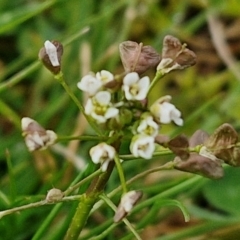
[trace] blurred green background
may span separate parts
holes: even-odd
[[[77,108],[55,79],[38,61],[38,52],[46,40],[58,40],[64,44],[64,52],[62,66],[67,83],[80,99],[84,99],[76,85],[83,75],[91,71],[108,70],[116,74],[123,72],[118,50],[118,46],[122,41],[131,40],[152,46],[161,53],[163,37],[168,34],[176,36],[198,55],[197,64],[186,70],[172,72],[159,82],[151,97],[151,102],[163,95],[172,95],[174,104],[181,110],[185,123],[180,129],[173,125],[162,127],[162,133],[175,135],[179,133],[190,135],[197,129],[202,129],[211,133],[220,125],[225,122],[232,124],[240,132],[240,70],[239,66],[240,48],[239,18],[240,2],[236,0],[188,0],[117,0],[54,0],[50,1],[0,0],[0,210],[43,199],[48,190],[54,186],[64,190],[80,172],[86,175],[93,171],[88,155],[88,150],[94,143],[90,142],[57,144],[51,151],[32,153],[28,152],[21,134],[20,125],[21,118],[26,116],[34,119],[47,129],[51,129],[61,136],[86,133],[92,133],[80,116]],[[171,197],[183,201],[191,215],[191,223],[184,223],[180,211],[173,208],[160,209],[156,215],[142,230],[143,239],[158,239],[163,240],[178,239],[240,239],[240,184],[240,169],[227,168],[224,178],[217,181],[203,180],[193,188]],[[62,239],[76,207],[75,203],[66,203],[59,207],[51,221],[45,222],[54,206],[49,206],[29,210],[0,219],[1,239]],[[137,183],[135,187],[143,190],[146,196],[151,196],[178,184],[188,178],[189,174],[172,171],[155,174]],[[128,162],[125,167],[126,174],[129,178],[149,167],[155,166],[173,158],[166,158],[150,161]],[[112,216],[112,211],[104,207],[99,212],[92,216],[85,230],[86,235],[98,226],[103,226]],[[125,229],[121,224],[103,239],[124,239]],[[220,41],[224,40],[232,61],[223,45],[218,49],[212,38],[213,34],[217,35]],[[107,191],[119,185],[118,175],[114,173],[109,184]],[[209,28],[212,17],[216,26]],[[147,72],[150,77],[154,77],[154,70]],[[223,29],[218,35],[218,23]],[[88,165],[87,171],[83,171],[83,166]],[[219,55],[219,50],[223,50],[223,56]]]

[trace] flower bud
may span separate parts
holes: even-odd
[[[92,159],[92,161],[96,164],[101,164],[101,168],[102,172],[105,172],[107,169],[110,162],[111,161],[113,161],[116,154],[116,150],[112,146],[107,144],[104,142],[102,142],[95,146],[90,149],[90,155]]]
[[[126,42],[122,42],[119,46],[120,55],[124,68],[126,72],[136,72],[140,74],[144,73],[146,71],[151,68],[155,68],[160,61],[161,57],[160,56],[156,51],[155,49],[150,46],[141,46],[143,45],[132,41],[124,41]]]
[[[60,200],[64,197],[64,193],[60,190],[56,188],[52,188],[54,189],[50,189],[47,194],[46,199],[46,200],[48,203],[52,203],[56,202]]]
[[[157,67],[157,71],[161,71],[162,74],[165,74],[173,70],[180,69],[182,69],[195,65],[196,61],[196,57],[195,53],[187,48],[186,49],[186,44],[182,45],[180,41],[176,38],[172,36],[168,35],[163,40],[162,59],[161,61]]]
[[[23,135],[25,138],[25,142],[29,150],[30,151],[41,150],[45,149],[49,146],[53,144],[57,138],[57,136],[54,132],[50,130],[46,130],[35,121],[34,120],[30,118],[24,117],[22,120],[22,127]]]
[[[142,192],[140,191],[132,191],[128,192],[122,196],[121,200],[114,217],[114,222],[116,222],[116,223],[122,220],[132,209],[140,199],[142,196]]]
[[[54,74],[58,74],[61,70],[61,57],[63,53],[63,47],[61,43],[57,41],[51,41],[51,42],[47,40],[44,44],[44,47],[40,49],[39,54],[39,58],[43,63],[48,70],[49,70]]]
[[[183,124],[183,120],[181,117],[181,113],[174,105],[170,103],[171,97],[172,96],[167,95],[165,96],[160,98],[153,103],[150,108],[150,112],[151,112],[155,119],[158,123],[168,124],[172,121],[177,125],[182,126]]]

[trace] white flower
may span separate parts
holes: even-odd
[[[135,135],[132,140],[130,146],[130,150],[132,154],[136,157],[141,157],[145,159],[150,159],[152,156],[155,149],[154,138],[154,137],[143,134],[137,134],[139,135]]]
[[[102,81],[99,79],[90,74],[89,74],[85,76],[81,79],[81,81],[77,83],[77,87],[81,90],[88,93],[91,96],[95,95],[99,90],[102,86]]]
[[[161,123],[166,124],[170,123],[172,121],[176,124],[180,126],[184,125],[183,124],[183,120],[181,117],[181,112],[172,104],[168,102],[171,100],[171,96],[166,96],[157,100],[150,108],[151,113],[152,113],[157,121]]]
[[[121,200],[114,217],[114,222],[118,222],[124,218],[132,209],[136,204],[142,196],[142,192],[133,190],[126,193],[122,196]]]
[[[137,132],[140,133],[147,134],[145,135],[153,136],[153,137],[157,136],[159,129],[159,125],[154,121],[152,116],[149,114],[143,114],[142,119],[140,122],[140,123],[137,128]]]
[[[119,112],[119,110],[112,105],[111,100],[111,95],[109,92],[105,91],[100,91],[93,97],[88,99],[87,103],[85,107],[85,112],[88,116],[89,115],[97,121],[97,123],[105,123],[108,119],[113,118],[117,116]]]
[[[90,149],[90,155],[92,159],[92,161],[96,164],[102,163],[101,164],[101,168],[104,173],[107,169],[109,162],[113,160],[115,156],[116,152],[115,149],[111,146],[103,142],[95,146]]]
[[[97,74],[89,74],[83,77],[80,82],[77,83],[78,88],[83,91],[87,92],[90,96],[94,96],[103,86],[105,84],[113,80],[114,80],[114,75],[108,71],[104,70],[100,71],[102,72],[97,72]]]
[[[114,80],[114,76],[111,72],[104,70],[101,71],[96,73],[96,78],[100,80],[101,80],[102,84],[105,84],[109,82]]]
[[[123,80],[123,87],[122,87],[125,94],[126,99],[129,100],[138,100],[140,101],[145,99],[147,95],[150,83],[150,81],[149,77],[146,76],[140,79],[138,73],[134,72],[131,72],[126,75]]]
[[[46,130],[40,126],[37,122],[30,118],[24,117],[22,120],[22,127],[23,135],[25,138],[25,142],[29,150],[29,151],[42,150],[47,148],[48,146],[53,145],[57,138],[57,137],[56,133],[50,130]]]
[[[52,66],[57,67],[55,66],[60,66],[60,65],[57,54],[57,49],[55,45],[51,42],[48,39],[46,42],[45,40],[44,46],[47,54],[52,65]]]

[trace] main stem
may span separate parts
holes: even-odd
[[[69,228],[65,237],[65,240],[77,240],[82,230],[86,223],[93,205],[98,201],[100,195],[104,189],[113,170],[115,164],[113,160],[109,165],[107,171],[98,176],[94,179],[86,192],[82,197],[80,200],[79,204],[76,211]]]

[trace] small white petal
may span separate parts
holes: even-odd
[[[149,159],[151,158],[154,151],[155,150],[154,139],[152,136],[148,136],[143,134],[138,135],[134,136],[130,145],[130,150],[135,157],[141,157],[145,159]]]
[[[86,105],[85,106],[85,113],[88,115],[90,115],[92,112],[94,108],[93,105],[92,100],[90,97],[87,101]]]
[[[108,159],[107,161],[105,161],[102,163],[101,168],[102,172],[105,172],[107,169],[110,162]]]
[[[144,100],[147,96],[148,91],[150,83],[150,79],[147,77],[143,77],[145,78],[140,79],[138,84],[139,88],[139,92],[138,93],[135,97],[136,100]]]
[[[112,81],[113,79],[114,81],[114,76],[111,72],[104,70],[100,71],[102,72],[97,72],[96,77],[97,79],[101,80],[102,83],[105,84],[108,82]]]
[[[183,120],[181,118],[181,112],[172,104],[168,102],[171,98],[169,98],[170,96],[163,97],[167,101],[162,100],[163,98],[160,98],[160,100],[157,100],[150,108],[151,113],[152,113],[157,121],[161,123],[166,124],[170,123],[172,121],[176,124],[180,126],[184,125],[183,124]]]
[[[135,83],[139,80],[139,76],[136,72],[132,72],[130,73],[129,73],[124,77],[123,82],[124,85],[129,85],[129,86]]]
[[[134,100],[134,96],[130,93],[130,89],[129,85],[123,85],[122,88],[125,93],[125,96],[127,100]]]
[[[49,40],[45,41],[44,45],[50,61],[52,65],[52,66],[57,67],[55,66],[60,66],[60,65],[57,54],[57,49],[55,45],[49,41],[47,41]]]
[[[34,141],[37,145],[44,146],[44,140],[43,142],[44,138],[38,134],[38,132],[34,132],[30,135],[28,136],[31,136],[32,141]]]
[[[101,124],[106,122],[107,120],[107,118],[105,116],[99,115],[94,112],[92,112],[91,115],[91,117],[95,119],[98,124]]]
[[[126,202],[123,207],[124,207],[124,210],[128,213],[132,210],[133,206],[130,202]]]
[[[90,149],[90,155],[92,159],[92,161],[96,164],[101,163],[102,165],[101,167],[102,171],[106,171],[109,163],[111,161],[114,159],[116,153],[115,149],[111,146],[105,143],[101,143],[95,146]]]
[[[147,116],[142,118],[144,119],[142,121],[141,119],[139,126],[137,128],[137,132],[141,134],[141,133],[144,134],[149,135],[154,137],[157,136],[159,129],[159,125],[154,121],[152,116]]]
[[[183,122],[184,124],[183,119],[179,118],[175,118],[177,119],[173,119],[174,123],[179,126],[183,126]]]
[[[133,72],[126,75],[123,80],[123,84],[122,88],[125,94],[126,99],[129,100],[136,100],[140,101],[145,99],[146,98],[150,83],[150,79],[147,76],[140,79],[139,80],[139,75],[135,72]]]
[[[96,101],[101,105],[108,105],[110,103],[111,99],[111,94],[109,92],[105,91],[101,91],[99,92],[95,95],[95,97]]]
[[[81,90],[87,92],[91,96],[95,95],[102,86],[102,82],[100,80],[89,74],[89,75],[84,76],[81,80],[81,81],[77,83],[77,87]]]
[[[46,133],[48,137],[48,142],[45,144],[48,146],[54,144],[57,138],[57,134],[53,131],[51,130],[46,130]]]
[[[27,117],[23,117],[25,118],[22,118],[21,123],[22,130],[25,131],[29,125],[30,123],[35,122],[33,119]]]
[[[108,108],[104,116],[105,116],[106,119],[112,118],[117,116],[119,113],[119,109],[113,107],[109,107],[111,108]]]

